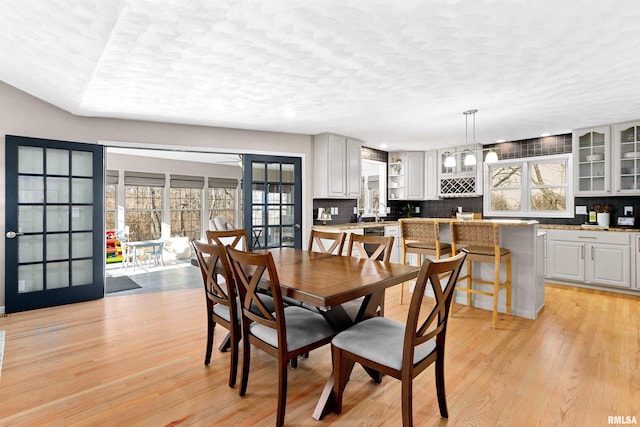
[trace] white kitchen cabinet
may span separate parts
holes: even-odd
[[[631,254],[632,244],[631,233],[620,232],[559,230],[547,230],[547,278],[566,281],[581,282],[592,285],[600,285],[627,288],[631,288],[631,275],[632,271]]]
[[[394,225],[390,226],[384,226],[384,237],[392,236],[394,237],[394,241],[392,249],[390,258],[390,262],[395,263],[400,263],[401,259],[400,236],[399,225]]]
[[[640,234],[634,234],[633,238],[634,242],[634,246],[633,248],[635,255],[632,255],[632,260],[634,261],[632,266],[634,270],[633,273],[635,277],[635,286],[637,290],[640,290],[640,268],[638,268],[640,264]]]
[[[425,196],[425,152],[393,152],[389,153],[389,200],[424,200]]]
[[[483,171],[482,164],[482,146],[478,144],[471,145],[441,150],[438,151],[438,193],[439,197],[470,197],[482,195],[482,175]],[[476,157],[476,165],[464,166],[464,161],[470,150]],[[448,155],[452,155],[456,161],[455,167],[444,167],[445,159]]]
[[[356,199],[360,197],[361,164],[361,156],[362,141],[344,136],[327,133],[314,136],[314,198],[331,198]]]
[[[609,126],[600,126],[600,127],[580,129],[573,131],[573,149],[575,166],[576,170],[574,183],[575,187],[575,192],[577,196],[593,196],[610,195],[611,189],[610,181],[611,171],[611,134]]]
[[[640,194],[640,121],[628,122],[615,125],[613,133],[613,171],[615,182],[615,193],[622,194],[636,195]]]
[[[437,150],[433,150],[424,152],[425,164],[424,170],[425,174],[424,180],[425,184],[425,192],[424,196],[425,200],[434,200],[439,199],[438,194],[438,154]]]

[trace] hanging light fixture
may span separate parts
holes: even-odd
[[[452,168],[456,167],[456,160],[454,156],[449,152],[445,152],[444,155],[445,156],[444,165],[447,168]]]
[[[465,116],[465,126],[466,130],[465,135],[465,142],[468,146],[468,119],[469,115],[473,115],[473,136],[472,143],[476,144],[475,143],[475,114],[479,110],[475,109],[471,109],[463,112]],[[465,155],[464,160],[464,166],[471,166],[476,165],[477,161],[475,154],[469,149],[466,149],[464,152]]]
[[[494,163],[495,163],[498,161],[498,157],[496,152],[492,149],[490,149],[486,156],[484,161],[489,164]]]

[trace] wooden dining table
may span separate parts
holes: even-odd
[[[377,308],[383,301],[385,289],[418,277],[419,267],[346,256],[339,256],[290,248],[277,248],[268,250],[272,253],[283,295],[317,307],[334,329],[339,332],[360,321],[377,315]],[[318,420],[332,410],[334,401],[333,382],[333,375],[330,375],[312,417]],[[350,317],[341,305],[364,296],[358,312],[355,318]]]

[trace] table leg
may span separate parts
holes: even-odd
[[[231,343],[231,334],[229,333],[228,332],[226,336],[223,340],[219,347],[219,351],[221,352],[225,352],[230,349]]]

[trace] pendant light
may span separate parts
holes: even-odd
[[[465,126],[466,130],[465,137],[465,142],[468,146],[468,119],[469,115],[473,115],[473,138],[472,143],[476,144],[475,143],[475,113],[479,110],[475,109],[471,109],[463,112],[465,116]],[[476,165],[477,161],[475,154],[469,149],[467,149],[463,152],[465,153],[464,164],[466,166],[471,166]]]
[[[496,163],[498,161],[498,157],[496,152],[492,149],[490,149],[486,156],[484,161],[488,164]]]
[[[456,160],[454,156],[449,152],[445,152],[444,155],[445,156],[444,165],[447,168],[455,168],[456,166]]]

